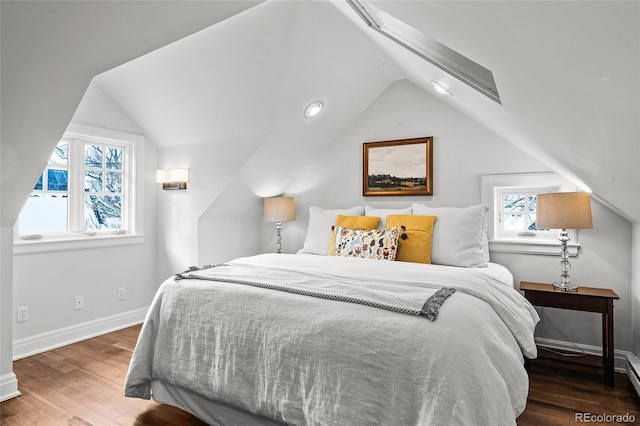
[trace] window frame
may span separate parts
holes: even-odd
[[[481,176],[481,192],[482,202],[490,205],[489,218],[490,216],[488,232],[490,252],[553,255],[557,256],[559,252],[559,230],[540,231],[527,232],[520,235],[516,232],[500,232],[501,228],[500,222],[502,219],[504,202],[502,196],[508,192],[517,192],[523,194],[537,194],[549,192],[567,192],[576,191],[576,186],[555,173],[543,172],[535,173],[497,174]],[[568,246],[570,256],[577,256],[579,247],[577,232],[575,229],[568,229],[568,235],[570,239]]]
[[[19,230],[19,220],[14,227],[14,254],[23,254],[136,244],[140,244],[144,241],[143,224],[143,195],[144,181],[137,177],[142,175],[144,164],[141,154],[144,148],[144,136],[135,133],[72,122],[60,140],[81,141],[81,149],[73,150],[69,147],[69,176],[69,194],[74,193],[68,200],[68,226],[66,232],[55,232],[36,234],[36,239],[24,239]],[[123,165],[123,176],[127,173],[128,183],[122,187],[121,197],[127,197],[127,201],[123,201],[121,229],[84,230],[84,175],[85,171],[84,156],[84,148],[87,143],[120,147],[127,150],[127,159]],[[48,161],[44,171],[50,166]]]
[[[48,195],[65,198],[67,217],[65,228],[69,227],[68,219],[69,213],[70,180],[71,178],[71,161],[69,157],[69,151],[70,141],[63,137],[56,145],[56,149],[60,142],[66,142],[67,146],[67,160],[65,164],[58,164],[51,162],[52,153],[40,176],[40,177],[32,190],[32,195],[35,191],[45,198]],[[66,170],[67,184],[66,190],[53,189],[49,189],[49,172],[52,170]],[[46,235],[56,235],[65,233],[68,231],[47,231]],[[38,183],[41,183],[41,187],[37,190]],[[23,235],[29,235],[32,233],[26,233]]]
[[[89,194],[109,195],[109,191],[105,191],[107,177],[105,176],[111,171],[106,165],[103,152],[102,166],[98,167],[87,166],[84,155],[86,151],[86,147],[90,145],[98,145],[106,149],[111,148],[123,149],[124,156],[122,170],[117,173],[122,173],[123,182],[121,184],[121,190],[119,194],[122,200],[121,213],[121,221],[120,230],[127,232],[132,222],[130,215],[131,210],[130,204],[135,202],[131,189],[133,185],[131,178],[131,168],[133,147],[131,143],[98,140],[97,138],[90,138],[84,137],[81,139],[74,139],[75,143],[81,143],[82,149],[75,149],[81,161],[81,165],[75,182],[79,189],[74,200],[74,213],[78,219],[74,220],[75,232],[85,232],[98,234],[111,233],[116,232],[112,229],[84,230],[84,222],[86,221],[85,212],[85,197]],[[85,187],[85,173],[89,170],[99,170],[102,174],[102,186],[101,191],[87,191]],[[83,196],[78,196],[81,191]]]
[[[494,200],[496,212],[494,216],[494,227],[493,240],[529,240],[533,238],[540,240],[557,240],[560,236],[558,230],[530,230],[526,229],[516,230],[509,230],[504,228],[505,221],[503,219],[507,213],[504,209],[504,201],[500,202],[500,200],[504,200],[505,195],[523,195],[527,198],[534,195],[551,192],[558,192],[561,187],[555,185],[551,186],[538,186],[534,187],[526,186],[497,186],[493,188],[494,194]],[[525,209],[521,215],[528,215],[535,214],[537,210],[526,210],[527,202],[525,202]]]

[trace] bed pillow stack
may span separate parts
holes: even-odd
[[[336,233],[332,232],[332,227],[340,227],[345,236],[339,242],[344,245],[346,237],[354,241],[348,249],[352,254],[361,252],[365,244],[356,250],[355,244],[361,244],[365,236],[365,231],[377,228],[381,230],[405,226],[405,231],[400,233],[395,260],[463,267],[486,267],[489,261],[488,238],[488,216],[489,206],[482,204],[464,208],[452,207],[432,207],[419,203],[414,203],[411,207],[399,209],[381,209],[358,206],[347,209],[324,209],[313,206],[309,209],[310,215],[307,233],[302,253],[323,255],[334,254],[338,243]],[[389,261],[389,256],[385,253],[381,256]],[[355,231],[348,234],[345,229]],[[390,237],[385,234],[384,238]]]
[[[382,208],[381,209],[368,206],[365,206],[365,216],[374,216],[382,218],[378,226],[381,230],[387,227],[386,222],[388,215],[412,215],[412,211],[411,207],[404,208],[400,209]]]

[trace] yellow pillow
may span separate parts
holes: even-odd
[[[388,215],[386,221],[386,227],[393,227],[404,226],[406,229],[406,238],[401,234],[398,245],[396,260],[401,261],[431,264],[431,255],[433,231],[437,216],[401,215]]]
[[[381,219],[380,217],[368,216],[354,216],[338,215],[336,219],[335,226],[339,226],[343,228],[354,229],[377,229]],[[332,227],[332,235],[328,252],[327,254],[331,256],[335,254],[336,246],[335,248],[336,240],[336,236],[335,231]]]

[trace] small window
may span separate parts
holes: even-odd
[[[540,187],[536,188],[526,187],[512,188],[514,187],[495,187],[494,199],[496,211],[496,227],[494,235],[495,239],[503,239],[539,237],[546,239],[557,238],[556,234],[547,229],[540,229],[536,227],[537,199],[537,194],[558,191],[558,186],[551,187]]]
[[[536,226],[537,202],[537,194],[555,192],[575,191],[576,187],[556,174],[550,173],[532,173],[530,174],[513,174],[485,175],[481,176],[482,190],[482,201],[490,206],[489,240],[490,251],[501,252],[512,252],[534,254],[548,254],[557,255],[559,248],[559,230],[541,229]],[[571,240],[569,244],[570,255],[576,256],[578,247],[576,230],[569,230],[569,236]]]

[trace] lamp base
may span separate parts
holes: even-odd
[[[561,271],[560,282],[553,282],[554,290],[562,292],[576,292],[578,287],[571,284],[569,273],[571,265],[568,259],[569,255],[567,244],[569,240],[568,233],[566,229],[561,229],[559,241],[561,242],[561,258],[560,265]]]
[[[282,239],[281,234],[282,226],[282,222],[276,222],[276,226],[275,226],[277,238],[276,241],[276,253],[282,253]]]
[[[560,292],[577,292],[579,286],[575,286],[571,284],[562,284],[564,283],[553,282],[554,290]]]

